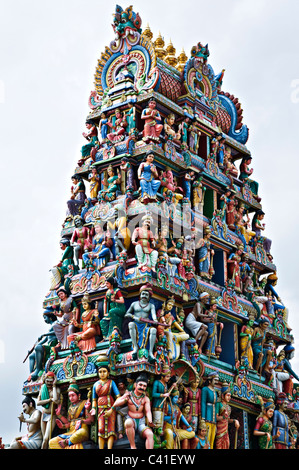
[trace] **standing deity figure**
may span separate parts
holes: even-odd
[[[291,445],[289,433],[289,426],[288,417],[285,412],[287,407],[288,403],[287,397],[285,393],[281,393],[277,396],[276,401],[277,407],[274,411],[273,418],[273,429],[272,433],[273,437],[273,443],[276,449],[288,449]]]
[[[74,254],[74,264],[78,271],[79,268],[79,260],[82,260],[82,255],[90,250],[91,246],[91,242],[90,229],[84,225],[82,218],[78,215],[74,217],[75,228],[71,238],[70,244],[73,248]],[[84,262],[82,267],[84,268]]]
[[[229,404],[231,397],[231,393],[230,388],[228,384],[223,384],[221,391],[221,401],[217,403],[217,427],[215,441],[215,449],[230,449],[229,428],[229,424],[234,424],[236,436],[240,425],[239,421],[230,417],[231,413],[231,408]],[[236,440],[235,442],[235,449],[236,447]]]
[[[214,273],[213,264],[214,251],[211,247],[210,236],[211,238],[211,230],[208,226],[204,228],[204,234],[203,238],[199,242],[198,254],[199,264],[199,275],[204,278],[211,279]]]
[[[85,400],[82,400],[78,384],[77,384],[75,379],[72,379],[67,391],[70,404],[68,408],[67,417],[61,415],[62,404],[59,405],[55,411],[56,415],[56,423],[59,428],[66,431],[51,439],[49,443],[49,449],[69,449],[73,450],[78,449],[83,449],[84,447],[83,443],[89,439],[89,425],[92,423],[93,419],[90,413],[91,403],[89,399]]]
[[[209,357],[214,356],[218,357],[221,350],[220,344],[222,331],[224,326],[221,322],[217,321],[217,306],[216,299],[212,298],[210,301],[209,307],[206,311],[201,317],[203,322],[207,323],[207,328],[208,336],[205,345],[205,349],[204,353]],[[218,336],[217,327],[219,327],[219,334]]]
[[[241,280],[240,263],[242,259],[242,255],[244,247],[243,244],[238,244],[236,247],[235,251],[232,252],[229,256],[227,261],[228,269],[228,278],[233,284],[234,288],[237,292],[241,292],[242,284],[241,285]]]
[[[105,174],[103,181],[102,181],[104,188],[98,192],[98,199],[100,202],[103,201],[112,201],[116,199],[118,192],[120,192],[121,176],[121,175],[118,169],[116,173],[112,165],[109,165]]]
[[[139,165],[138,172],[138,178],[140,182],[140,192],[141,190],[140,198],[141,202],[146,203],[150,201],[155,201],[157,198],[157,193],[159,188],[161,184],[158,174],[157,169],[153,162],[154,160],[154,155],[150,150],[145,156],[144,161]]]
[[[101,144],[105,143],[107,139],[108,129],[108,118],[106,114],[107,113],[101,113],[99,123],[99,130],[101,137]]]
[[[199,377],[195,377],[185,389],[184,392],[184,403],[189,403],[190,407],[190,411],[191,421],[192,427],[196,434],[197,434],[199,424],[199,420],[201,415],[201,388],[199,387],[200,381]]]
[[[183,414],[180,409],[178,405],[179,397],[179,391],[177,390],[172,393],[172,394],[170,399],[172,403],[168,403],[166,409],[164,417],[164,434],[166,442],[166,449],[180,449],[181,445],[181,441],[186,440],[193,440],[195,437],[195,433],[192,428],[192,427]],[[194,449],[197,444],[197,440],[194,440]]]
[[[266,349],[267,345],[266,342],[266,338],[267,330],[270,325],[268,318],[264,318],[259,320],[258,326],[255,328],[251,339],[251,343],[253,352],[253,366],[255,370],[261,373],[263,367],[266,361],[266,355],[267,357]]]
[[[142,268],[146,266],[150,269],[155,272],[156,270],[156,265],[158,257],[158,251],[153,248],[155,241],[154,235],[150,228],[152,222],[152,218],[146,214],[142,219],[142,227],[136,227],[132,234],[132,238],[131,242],[135,247],[135,251],[139,268]]]
[[[90,196],[91,200],[96,201],[100,187],[100,176],[97,171],[97,168],[92,166],[91,171],[88,176],[88,180],[90,184]]]
[[[59,299],[59,308],[57,312],[54,306],[54,313],[57,317],[57,321],[53,324],[53,328],[61,349],[68,349],[69,346],[68,341],[68,336],[75,333],[76,329],[72,322],[73,317],[79,322],[79,309],[77,305],[72,296],[69,296],[66,290],[61,287],[57,292]]]
[[[258,417],[257,416],[255,427],[253,433],[254,436],[257,436],[258,440],[258,445],[260,449],[273,449],[273,440],[272,431],[273,427],[272,420],[274,414],[275,406],[274,402],[271,399],[265,403],[262,399],[262,410]],[[258,398],[261,400],[261,397]],[[278,436],[274,436],[277,438]]]
[[[161,116],[159,112],[156,108],[156,102],[154,99],[150,99],[149,103],[147,108],[142,111],[141,118],[144,122],[143,139],[146,141],[154,140],[155,141],[159,140],[159,137],[163,128],[163,124],[160,122],[162,121]]]
[[[251,341],[254,331],[253,327],[255,319],[254,315],[249,315],[248,319],[247,324],[242,326],[240,333],[240,358],[246,365],[249,369],[253,369],[253,352],[252,348]]]
[[[135,438],[137,431],[141,438],[145,440],[145,445],[146,449],[154,449],[154,440],[152,428],[154,426],[152,416],[150,399],[147,395],[148,378],[146,374],[142,373],[137,378],[134,383],[134,387],[132,391],[127,390],[121,397],[117,398],[111,409],[105,412],[105,416],[109,416],[114,413],[116,408],[126,405],[128,406],[128,413],[125,422],[125,429],[130,445],[130,449],[136,449],[136,445]]]
[[[116,430],[116,413],[113,407],[114,402],[120,395],[119,391],[116,384],[109,376],[109,368],[106,356],[100,356],[98,360],[98,374],[99,380],[94,383],[92,391],[92,409],[90,414],[97,417],[98,431],[98,441],[99,449],[104,449],[106,443],[107,449],[111,450],[117,437]],[[106,415],[106,411],[110,410],[112,406],[112,412],[108,415]]]
[[[168,383],[171,377],[171,372],[168,366],[164,365],[162,369],[160,378],[155,379],[153,383],[152,392],[152,406],[153,422],[156,427],[163,427],[164,419],[164,414],[166,403],[165,399],[170,396],[170,392],[168,389]]]
[[[120,290],[117,286],[117,281],[112,277],[108,277],[106,281],[106,287],[107,289],[104,300],[103,312],[103,316],[100,322],[101,329],[104,340],[108,339],[111,335],[116,326],[121,333],[123,321],[126,310],[124,299],[122,294]]]
[[[197,449],[210,449],[210,443],[208,437],[208,427],[204,419],[201,419],[199,424],[198,437],[199,441],[197,447]]]
[[[56,416],[54,407],[60,404],[60,389],[56,386],[57,378],[54,372],[50,371],[43,374],[43,383],[40,389],[37,400],[36,405],[42,407],[41,428],[43,438],[41,448],[43,449],[47,449],[53,431],[55,426],[55,418]]]
[[[22,411],[18,418],[20,422],[20,429],[23,422],[27,424],[27,434],[19,436],[13,439],[10,445],[9,449],[37,449],[41,448],[43,437],[42,439],[41,424],[40,426],[41,418],[41,413],[38,409],[37,411],[35,401],[31,396],[25,396],[22,402]],[[25,418],[24,413],[28,415],[28,418]]]
[[[157,324],[156,310],[154,304],[149,301],[153,293],[151,285],[145,284],[140,289],[139,294],[140,292],[139,300],[132,303],[124,316],[133,320],[128,325],[130,337],[132,341],[133,350],[132,352],[133,358],[137,358],[138,349],[146,349],[148,346],[148,355],[150,361],[155,361],[154,350],[157,334],[156,326],[152,326]]]
[[[189,171],[184,174],[183,184],[184,196],[184,197],[190,201],[191,203],[192,191],[192,184],[195,179],[195,172],[193,171]]]
[[[217,392],[215,388],[216,381],[219,378],[217,372],[210,372],[207,377],[206,385],[202,388],[201,401],[201,416],[203,420],[205,420],[208,430],[208,439],[211,450],[212,448],[213,450],[217,427],[216,424],[216,419],[217,415],[216,410],[216,406],[218,399]]]

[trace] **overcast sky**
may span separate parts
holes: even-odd
[[[50,287],[49,269],[60,260],[59,240],[73,173],[84,141],[82,134],[87,113],[89,93],[94,89],[94,73],[100,54],[113,38],[111,23],[116,2],[99,0],[53,0],[47,3],[36,0],[0,0],[0,125],[2,226],[1,231],[1,250],[0,407],[0,437],[8,444],[19,431],[18,415],[21,411],[22,385],[29,374],[28,363],[23,364],[23,359],[38,337],[49,329],[42,319],[42,302]],[[298,199],[299,57],[298,30],[299,2],[282,0],[183,0],[152,0],[148,2],[138,1],[125,3],[118,2],[124,9],[132,3],[141,16],[144,29],[148,22],[155,38],[160,31],[167,45],[170,38],[179,55],[183,47],[188,56],[196,42],[209,43],[209,62],[216,73],[226,68],[222,89],[238,96],[243,108],[243,120],[250,130],[247,146],[252,154],[253,177],[260,183],[259,191],[265,213],[266,236],[272,240],[272,252],[278,272],[278,293],[290,311],[289,323],[299,340],[297,270]],[[299,373],[299,347],[296,339],[298,353],[293,362],[294,369]]]

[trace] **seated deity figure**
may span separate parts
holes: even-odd
[[[156,341],[157,333],[156,327],[152,325],[157,322],[156,309],[154,304],[149,301],[153,293],[151,285],[146,284],[141,287],[139,292],[140,294],[139,300],[132,303],[126,313],[124,318],[131,318],[132,320],[128,325],[130,337],[132,341],[133,348],[132,355],[136,359],[139,349],[144,349],[148,348],[148,356],[151,363],[156,360],[154,353],[154,346]]]

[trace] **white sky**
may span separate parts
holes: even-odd
[[[297,216],[298,194],[299,58],[298,35],[299,2],[295,0],[183,0],[153,0],[146,2],[139,0],[126,3],[97,0],[52,0],[48,2],[37,0],[0,0],[0,126],[2,226],[1,234],[0,359],[0,437],[8,444],[19,431],[18,415],[21,411],[22,385],[29,374],[28,363],[23,364],[23,359],[38,337],[49,329],[42,319],[42,302],[49,288],[49,269],[60,260],[59,244],[61,225],[65,216],[65,203],[69,196],[70,181],[84,141],[82,134],[87,113],[89,93],[94,89],[93,81],[97,60],[113,38],[111,23],[116,2],[125,8],[132,3],[141,16],[144,29],[148,22],[155,37],[161,32],[167,44],[171,40],[178,53],[184,48],[187,55],[197,42],[208,43],[210,51],[209,62],[216,73],[226,70],[222,89],[238,96],[243,108],[243,121],[250,129],[248,147],[253,157],[254,178],[259,182],[267,230],[265,235],[272,240],[272,252],[279,276],[277,290],[290,311],[289,323],[292,327],[298,352],[292,364],[299,374],[299,325],[297,319],[297,282],[298,256],[297,243],[298,221]]]

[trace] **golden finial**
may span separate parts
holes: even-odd
[[[148,23],[142,34],[145,37],[151,41],[153,37],[153,34],[150,28],[149,24]]]
[[[166,48],[166,54],[167,54],[164,60],[165,60],[165,62],[174,67],[177,65],[178,60],[175,54],[176,54],[176,50],[173,45],[171,39],[167,47]]]
[[[188,58],[183,48],[179,56],[178,57],[177,69],[181,72],[183,71],[186,63],[188,59]]]
[[[158,36],[154,42],[155,51],[158,58],[164,59],[166,52],[164,48],[165,44],[164,40],[162,37],[160,31],[158,35]]]

